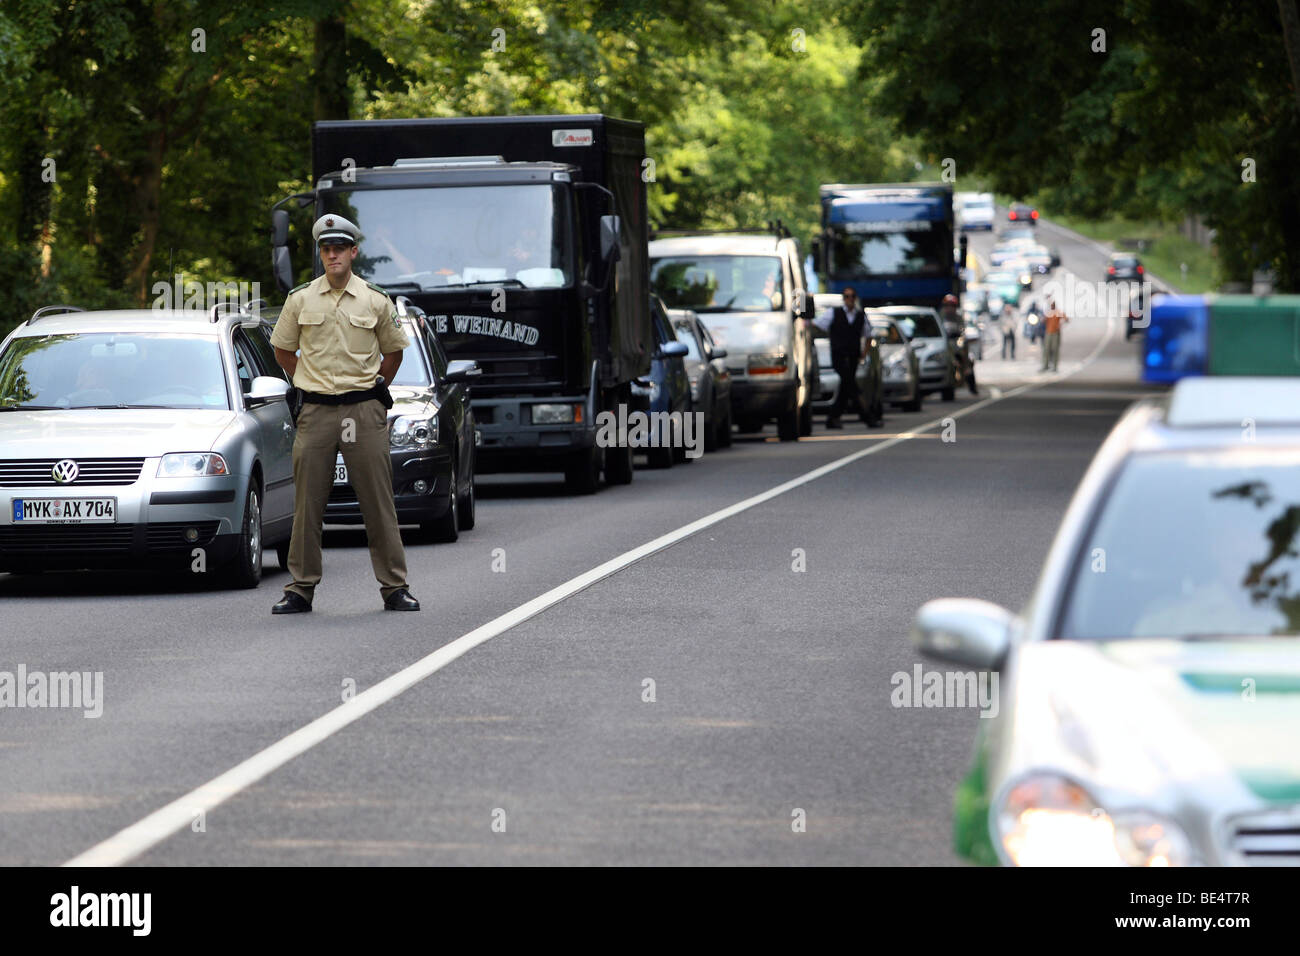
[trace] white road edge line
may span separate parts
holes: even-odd
[[[946,420],[961,418],[989,405],[1072,376],[1092,362],[1112,336],[1114,317],[1109,317],[1105,336],[1079,366],[1066,373],[1042,378],[988,398],[864,449],[858,450],[772,488],[682,526],[591,569],[467,633],[413,663],[195,789],[63,864],[68,867],[115,866],[126,863],[191,825],[199,812],[208,812],[318,744],[486,641],[507,631],[636,562],[720,522],[871,455],[932,430]]]

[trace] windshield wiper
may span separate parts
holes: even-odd
[[[504,278],[488,280],[490,279],[475,280],[471,282],[451,283],[445,286],[436,287],[429,291],[436,291],[437,289],[454,288],[464,288],[485,285],[501,286],[510,285],[520,288],[530,288],[525,284],[516,278]]]
[[[71,406],[69,410],[102,409],[164,409],[173,408],[173,406],[152,404],[135,404],[117,403],[115,404],[108,404],[77,406]]]
[[[400,283],[377,283],[387,292],[391,293],[420,292],[426,291],[425,287],[415,282],[404,282]]]
[[[62,410],[62,406],[38,405],[25,404],[23,405],[12,405],[0,406],[0,411],[33,410]]]

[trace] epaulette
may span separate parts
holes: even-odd
[[[305,288],[311,284],[311,281],[308,281],[290,290],[287,295],[291,295]]]
[[[383,295],[387,298],[388,294],[386,290],[378,286],[373,283],[366,281],[366,285],[371,289]]]

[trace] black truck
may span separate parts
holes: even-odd
[[[598,114],[317,122],[312,133],[313,192],[283,199],[272,213],[273,267],[277,283],[285,292],[294,282],[288,247],[290,201],[313,208],[315,217],[333,212],[356,222],[363,234],[354,272],[424,311],[451,359],[475,359],[483,371],[473,386],[472,405],[478,430],[477,471],[563,472],[572,491],[595,492],[602,473],[611,485],[632,481],[632,450],[625,444],[606,448],[597,443],[598,415],[643,406],[630,384],[649,372],[654,349],[649,313],[647,189],[641,175],[645,149],[643,125]]]

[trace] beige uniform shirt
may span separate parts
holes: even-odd
[[[404,350],[411,343],[399,323],[395,309],[388,296],[353,274],[344,290],[332,290],[324,274],[290,293],[278,318],[271,340],[275,348],[301,352],[292,384],[306,391],[324,394],[338,394],[372,388],[378,375],[383,355]]]

